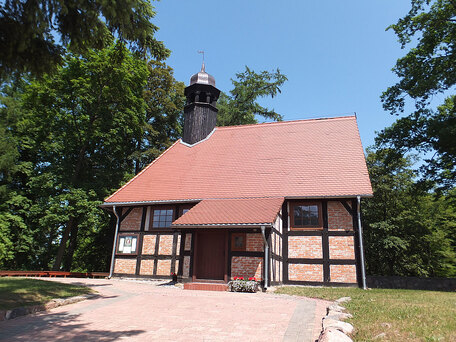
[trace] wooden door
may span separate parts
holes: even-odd
[[[197,237],[196,270],[196,278],[199,279],[224,280],[225,266],[225,232],[199,232]]]

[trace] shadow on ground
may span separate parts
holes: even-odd
[[[115,331],[107,329],[89,329],[86,324],[77,323],[78,315],[73,315],[62,313],[56,313],[54,314],[38,315],[31,317],[25,317],[16,319],[9,321],[0,322],[0,341],[81,341],[114,341],[122,338],[135,336],[145,332],[144,330],[129,330]]]
[[[107,283],[103,284],[90,283],[86,283],[78,281],[76,281],[72,282],[66,283],[69,284],[77,286],[94,287],[102,287],[111,286],[112,288],[112,284]]]
[[[161,286],[159,287],[164,286],[172,286],[176,285],[177,282],[171,281],[169,281],[169,282],[156,285],[157,286]]]

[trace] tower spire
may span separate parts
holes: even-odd
[[[184,109],[184,125],[182,141],[191,145],[196,143],[204,139],[212,132],[216,125],[216,118],[218,110],[216,104],[220,94],[220,90],[215,87],[215,80],[213,76],[208,74],[205,70],[204,55],[204,51],[197,51],[203,54],[203,58],[201,71],[191,77],[189,86],[185,88],[184,93],[187,99],[187,103]]]
[[[200,54],[202,54],[202,63],[201,72],[205,72],[205,59],[204,61],[205,54],[204,50],[198,50],[197,52]]]

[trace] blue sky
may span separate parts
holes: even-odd
[[[230,79],[238,72],[243,71],[245,65],[256,71],[280,69],[289,79],[282,88],[282,94],[271,100],[261,100],[262,104],[274,109],[289,120],[357,114],[359,128],[364,148],[374,143],[375,132],[391,124],[396,118],[383,110],[380,100],[381,92],[397,81],[391,70],[397,59],[405,54],[392,31],[385,31],[386,27],[405,15],[410,7],[410,2],[405,0],[371,0],[271,1],[267,0],[195,1],[163,0],[154,4],[157,14],[154,22],[160,29],[156,36],[173,52],[167,62],[175,71],[175,77],[187,85],[191,75],[200,70],[201,56],[196,51],[205,50],[206,71],[214,76],[219,89],[227,93],[232,88]]]

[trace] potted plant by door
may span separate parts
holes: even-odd
[[[258,283],[255,278],[256,277],[248,277],[250,278],[246,279],[243,277],[234,277],[233,280],[228,283],[228,287],[231,292],[251,292],[253,293],[258,291]]]

